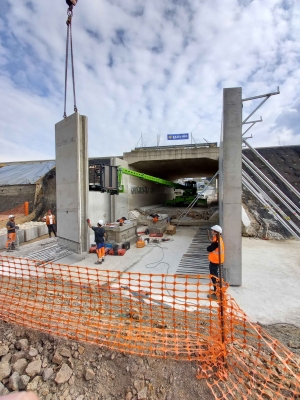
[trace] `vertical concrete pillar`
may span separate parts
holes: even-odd
[[[86,224],[88,201],[88,165],[87,142],[88,135],[87,122],[87,117],[74,113],[74,114],[57,123],[55,127],[56,157],[56,190],[57,204],[58,242],[63,245],[78,253],[86,252],[88,248],[87,224]]]
[[[220,223],[223,229],[223,237],[225,244],[225,260],[224,267],[227,281],[230,285],[237,286],[242,285],[242,234],[241,211],[242,207],[241,203],[242,191],[242,88],[229,88],[223,90],[223,108],[222,129],[220,147],[219,169],[220,177],[219,196],[220,218]]]

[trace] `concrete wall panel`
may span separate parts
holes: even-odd
[[[219,174],[220,172],[219,199],[220,223],[223,229],[223,236],[225,244],[225,261],[224,266],[226,273],[226,278],[229,284],[238,286],[242,284],[242,220],[241,216],[242,176],[242,161],[241,157],[242,151],[242,88],[230,88],[223,90],[223,110],[222,133],[220,143]]]
[[[88,241],[86,224],[88,201],[88,168],[87,145],[87,118],[76,113],[61,121],[55,125],[56,149],[56,189],[57,205],[58,237],[64,239],[65,244],[72,242],[72,249],[76,248],[78,253],[87,251],[88,247]]]

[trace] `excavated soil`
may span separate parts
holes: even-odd
[[[25,329],[0,320],[0,350],[3,354],[0,365],[4,359],[8,361],[9,365],[12,370],[10,375],[2,380],[0,384],[0,395],[20,389],[14,386],[18,384],[24,389],[36,391],[40,400],[137,400],[141,399],[154,400],[193,400],[197,399],[208,400],[215,399],[205,381],[196,379],[197,365],[192,362],[181,362],[129,355],[103,347],[81,343],[38,332],[32,329]],[[12,377],[13,371],[17,369],[15,363],[22,358],[25,370],[20,371],[21,384],[18,376]],[[38,364],[37,369],[30,373],[29,364],[36,360]],[[24,388],[24,384],[30,379]]]

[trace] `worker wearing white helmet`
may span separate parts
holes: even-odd
[[[97,227],[91,225],[90,221],[91,220],[87,219],[88,226],[95,232],[96,254],[97,252],[98,259],[96,263],[94,264],[102,264],[103,261],[104,263],[105,257],[105,239],[106,235],[105,230],[103,226],[103,220],[99,220],[97,224]]]
[[[19,228],[15,223],[15,216],[13,215],[9,215],[9,219],[7,223],[6,222],[7,232],[6,251],[11,251],[15,250],[16,233],[16,229],[20,229]]]
[[[212,243],[207,247],[207,251],[209,252],[208,256],[209,262],[210,260],[209,266],[210,274],[212,275],[211,279],[213,284],[214,289],[214,293],[207,296],[207,297],[217,301],[217,289],[216,285],[218,276],[219,264],[223,264],[224,262],[225,249],[223,240],[221,236],[222,232],[222,228],[218,225],[214,225],[211,229],[213,233]],[[219,241],[217,240],[219,236]]]

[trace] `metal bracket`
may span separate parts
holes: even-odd
[[[262,95],[251,97],[244,99],[241,100],[243,101],[247,101],[256,99],[260,98],[264,98],[262,102],[256,107],[242,123],[243,124],[245,124],[250,118],[272,95],[275,95],[280,94],[279,87],[277,89],[277,92],[274,92]]]
[[[246,124],[252,124],[253,122],[253,124],[258,122],[262,122],[262,120],[263,122],[262,117],[260,117],[260,120],[250,121],[243,123]]]
[[[241,100],[243,101],[248,101],[260,98],[267,97],[271,97],[269,96],[280,94],[280,91],[278,86],[277,88],[277,92],[272,92],[267,94],[256,96],[251,97],[244,99]]]
[[[246,131],[242,133],[242,137],[243,136],[254,126],[256,122],[253,122],[249,128],[247,129],[246,130]]]

